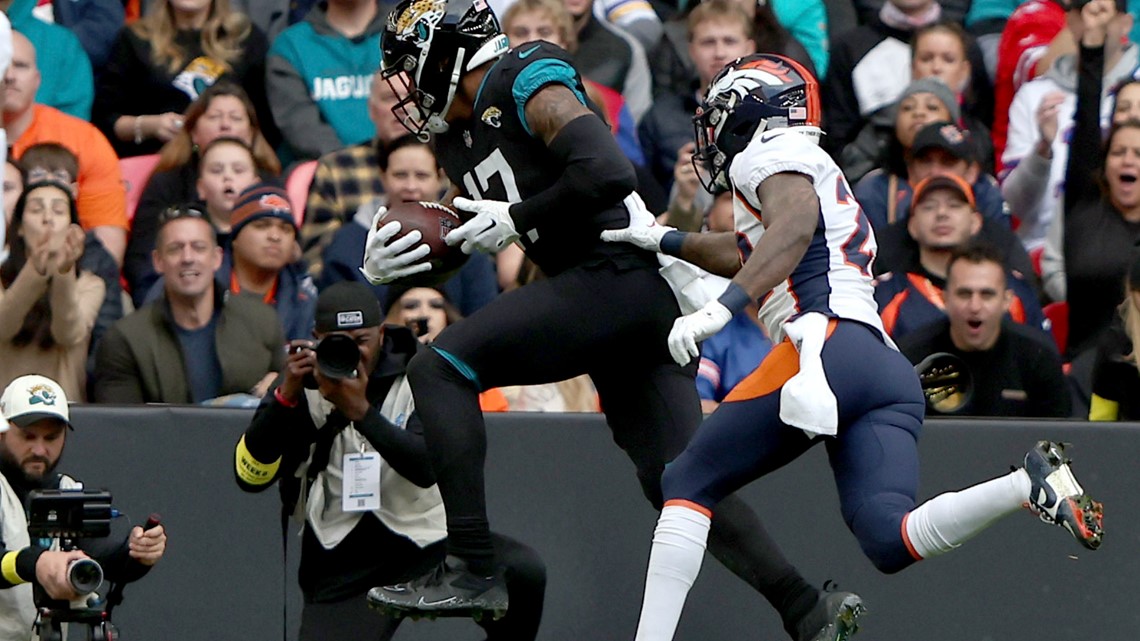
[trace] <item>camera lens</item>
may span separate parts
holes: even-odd
[[[360,358],[360,351],[354,340],[348,336],[341,334],[329,334],[321,339],[315,348],[317,363],[317,367],[323,376],[332,379],[341,379],[354,377]]]
[[[92,559],[77,559],[70,562],[68,569],[68,579],[76,593],[81,595],[88,594],[95,591],[103,581],[103,572],[100,565]]]

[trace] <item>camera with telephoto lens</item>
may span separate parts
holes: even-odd
[[[27,497],[28,531],[31,539],[58,539],[61,552],[75,550],[77,539],[104,538],[110,535],[110,524],[112,516],[112,495],[104,490],[84,489],[58,490],[32,490]],[[61,623],[65,622],[88,625],[89,631],[87,638],[96,641],[110,641],[113,637],[109,608],[95,591],[103,582],[103,571],[98,562],[92,559],[77,559],[70,562],[67,569],[67,576],[72,588],[81,598],[77,602],[52,599],[37,582],[33,587],[33,599],[38,612],[37,633],[42,641],[62,641]]]
[[[344,334],[333,333],[325,336],[319,340],[314,348],[317,361],[317,368],[324,377],[335,380],[357,377],[357,366],[361,357],[360,351],[354,339]],[[309,389],[318,389],[317,380],[311,374],[305,376],[304,386]]]

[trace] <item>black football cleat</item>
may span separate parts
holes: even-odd
[[[481,576],[471,572],[466,562],[460,558],[448,555],[444,561],[429,573],[405,583],[372,588],[366,596],[370,606],[388,615],[431,618],[472,616],[479,621],[487,615],[496,620],[505,615],[508,608],[508,596],[504,579],[498,574]]]
[[[829,581],[824,587],[815,606],[796,624],[796,641],[846,641],[859,630],[859,618],[865,614],[867,610],[859,596],[850,592],[835,591]]]
[[[1098,550],[1103,538],[1103,506],[1087,495],[1075,478],[1069,465],[1070,461],[1064,455],[1064,444],[1041,440],[1025,455],[1024,466],[1032,485],[1028,502],[1030,507],[1043,521],[1063,527],[1082,545],[1089,550]]]

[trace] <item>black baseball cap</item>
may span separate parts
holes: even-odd
[[[383,320],[378,299],[370,287],[358,282],[350,281],[341,281],[330,286],[321,292],[318,297],[315,319],[315,330],[322,333],[360,329],[379,326]]]
[[[943,121],[925,125],[915,136],[909,154],[912,159],[924,152],[935,148],[943,150],[959,159],[971,162],[975,159],[975,151],[972,139],[968,131],[963,129],[953,122]]]

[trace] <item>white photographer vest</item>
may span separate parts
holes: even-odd
[[[346,453],[375,452],[370,443],[350,424],[332,441],[327,467],[317,475],[311,486],[303,492],[294,516],[305,519],[325,549],[332,549],[350,533],[365,512],[344,512],[341,507],[342,493],[343,458]],[[399,474],[382,459],[380,479],[381,508],[372,512],[386,527],[423,547],[446,538],[446,521],[443,503],[437,486],[420,488]],[[401,376],[394,381],[380,409],[383,417],[403,430],[414,407],[411,391],[405,377]],[[334,406],[316,391],[306,389],[305,393],[313,424],[323,427]],[[305,479],[312,454],[310,459],[297,468],[296,478]]]

